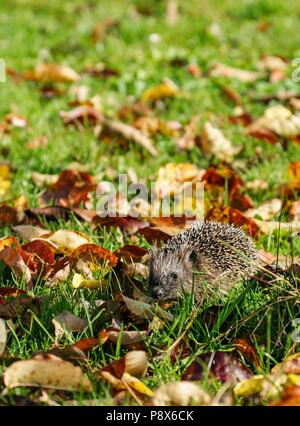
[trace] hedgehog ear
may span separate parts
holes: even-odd
[[[189,261],[194,265],[196,263],[197,257],[195,250],[192,250],[189,255]]]

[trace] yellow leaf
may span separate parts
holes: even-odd
[[[148,88],[143,94],[142,97],[142,101],[147,102],[152,102],[161,99],[176,96],[179,92],[179,88],[172,80],[166,79],[162,83],[156,86]]]
[[[81,288],[97,288],[103,286],[107,284],[107,281],[103,280],[87,279],[84,278],[81,274],[75,273],[73,277],[72,283],[72,287],[76,289]]]
[[[0,197],[2,197],[7,194],[7,193],[10,189],[11,185],[11,169],[9,165],[5,164],[1,164],[0,167]]]
[[[138,379],[135,377],[134,377],[127,373],[124,373],[122,377],[122,382],[127,384],[130,388],[144,395],[152,397],[153,395],[153,393],[151,389],[150,389],[143,383]]]
[[[262,385],[264,380],[264,376],[262,375],[256,375],[239,383],[235,386],[234,391],[235,396],[240,397],[247,397],[253,394],[260,392],[262,388]]]

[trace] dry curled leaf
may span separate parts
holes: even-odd
[[[40,82],[65,82],[70,83],[77,82],[80,77],[77,72],[68,66],[63,64],[47,63],[36,64],[36,67],[32,70],[24,73],[24,77],[29,80],[39,81]]]
[[[282,207],[282,203],[281,199],[275,198],[264,203],[257,208],[255,209],[250,209],[245,212],[245,216],[252,218],[258,217],[262,220],[268,221],[278,214],[280,213]]]
[[[6,345],[7,335],[6,327],[5,322],[4,320],[0,318],[0,357],[4,353]]]
[[[212,77],[222,77],[236,79],[246,83],[254,82],[255,81],[262,77],[262,73],[260,72],[254,71],[250,71],[242,69],[232,67],[219,63],[215,65],[214,65],[210,71],[209,70],[209,75]]]
[[[224,135],[217,127],[213,126],[211,122],[207,121],[204,126],[203,133],[200,140],[200,144],[203,151],[206,155],[214,155],[221,160],[231,162],[234,156],[240,152],[241,148],[236,146],[233,146],[231,141],[227,138]]]
[[[251,124],[247,129],[247,133],[254,136],[256,132],[267,130],[272,132],[279,136],[286,137],[295,137],[300,134],[300,116],[292,113],[289,109],[281,105],[275,105],[265,110],[264,114],[258,119]]]
[[[103,124],[104,128],[105,128],[111,132],[122,136],[127,140],[131,140],[140,145],[144,148],[149,151],[151,155],[156,156],[158,155],[158,151],[154,146],[152,141],[148,137],[147,135],[143,133],[139,130],[129,125],[119,121],[108,119],[104,119]]]
[[[40,199],[41,203],[45,203],[54,202],[55,205],[65,207],[78,207],[89,200],[89,193],[96,190],[96,184],[91,176],[84,172],[73,170],[68,170],[68,169],[61,172],[56,183],[52,185],[41,195]]]
[[[7,388],[24,387],[38,387],[71,391],[79,391],[92,392],[92,385],[88,378],[86,378],[79,367],[75,366],[68,361],[64,361],[57,357],[51,356],[47,358],[18,361],[9,366],[4,373],[4,383]]]
[[[173,317],[174,316],[170,313],[164,310],[157,305],[150,305],[150,304],[133,299],[127,297],[123,295],[122,294],[122,298],[125,303],[128,310],[138,317],[147,318],[145,319],[151,320],[156,316],[160,318],[165,320],[172,321]]]
[[[55,335],[56,337],[60,337],[66,332],[77,332],[85,330],[85,329],[88,325],[88,321],[77,316],[68,311],[64,311],[54,317],[52,321],[54,325],[55,329]]]
[[[180,382],[176,382],[170,383],[163,385],[154,391],[153,397],[151,401],[155,406],[175,406],[206,405],[210,405],[211,399],[209,395],[202,389],[197,385],[184,380]]]

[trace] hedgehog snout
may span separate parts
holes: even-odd
[[[163,287],[162,289],[161,286],[154,286],[151,291],[152,297],[156,299],[159,299],[163,297],[164,293]]]

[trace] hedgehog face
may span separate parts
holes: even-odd
[[[150,260],[149,271],[149,286],[152,297],[158,299],[177,299],[182,290],[189,287],[192,279],[194,256],[194,252],[190,250],[189,253],[183,252],[180,250],[175,252],[163,248],[159,250],[154,249]]]

